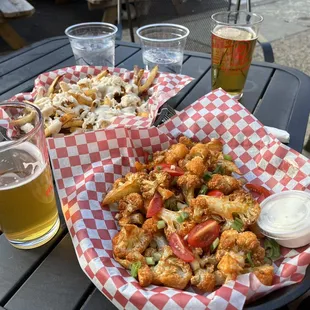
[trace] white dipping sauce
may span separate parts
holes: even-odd
[[[277,241],[280,245],[291,248],[301,247],[310,243],[310,194],[302,191],[286,191],[270,196],[261,203],[261,213],[258,220],[258,224],[263,234]]]

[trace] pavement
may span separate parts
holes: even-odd
[[[252,11],[263,15],[264,19],[259,36],[272,43],[276,63],[298,69],[310,76],[310,59],[309,55],[310,45],[310,0],[252,0]],[[186,48],[190,50],[205,52],[210,52],[210,35],[211,27],[210,16],[215,12],[227,9],[227,0],[183,0],[181,16],[177,14],[171,1],[163,0],[143,0],[146,5],[150,6],[150,13],[146,16],[134,21],[135,30],[140,25],[156,22],[170,22],[182,24],[188,27],[191,31]],[[97,10],[89,11],[86,0],[72,0],[68,3],[61,5],[55,5],[55,0],[28,0],[36,9],[35,14],[30,18],[14,20],[11,24],[29,44],[47,38],[64,34],[64,29],[70,25],[81,22],[94,21],[101,21],[103,10]],[[0,55],[11,51],[4,41],[0,39]],[[131,41],[126,20],[124,23],[123,40]],[[261,50],[257,48],[254,54],[254,60],[263,61]],[[306,141],[310,135],[310,121],[309,119]],[[241,8],[245,8],[245,0],[241,0]],[[310,159],[310,153],[305,153]],[[160,1],[164,5],[158,5]],[[233,4],[237,0],[232,0]]]

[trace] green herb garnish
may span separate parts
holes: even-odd
[[[212,173],[211,172],[207,172],[203,175],[203,179],[206,181],[210,180],[212,177]]]
[[[278,243],[275,240],[267,238],[264,240],[265,256],[268,258],[272,260],[276,260],[281,256],[280,247]]]
[[[138,271],[141,267],[141,262],[140,261],[133,263],[131,266],[131,268],[130,273],[132,277],[136,278],[138,275]]]
[[[224,153],[223,157],[225,160],[232,161],[233,160],[231,155],[225,154]]]
[[[203,185],[202,186],[199,192],[199,195],[205,195],[208,190],[208,188],[205,184]]]
[[[216,238],[213,242],[210,247],[210,252],[213,253],[215,251],[219,244],[219,238]]]
[[[247,253],[246,259],[248,263],[249,263],[252,268],[254,267],[254,265],[251,255],[250,251],[249,253]]]
[[[158,229],[162,229],[165,228],[166,224],[165,225],[165,221],[161,220],[160,219],[157,223],[157,227]]]
[[[155,262],[153,257],[147,257],[145,258],[146,260],[147,265],[155,265]]]
[[[176,220],[180,223],[184,222],[189,216],[190,215],[186,212],[181,212],[179,216],[178,216]]]
[[[239,232],[241,231],[243,227],[243,223],[241,219],[237,217],[236,218],[235,216],[234,221],[231,226],[232,229],[233,227],[233,229],[238,231]]]

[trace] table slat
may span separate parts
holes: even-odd
[[[264,92],[267,87],[270,80],[274,72],[273,68],[260,67],[256,65],[251,65],[246,82],[243,96],[240,101],[252,114],[255,109]]]
[[[117,308],[111,303],[109,299],[108,299],[96,288],[92,294],[90,295],[81,308],[81,310],[103,310],[101,309],[110,310],[116,310]]]
[[[291,116],[291,112],[294,106],[295,102],[295,98],[297,94],[299,87],[299,83],[298,79],[294,76],[286,72],[280,70],[276,70],[271,80],[261,101],[258,105],[254,112],[255,116],[266,126],[271,126],[282,129],[287,130],[287,125]]]
[[[69,41],[65,39],[61,40],[60,40],[48,42],[42,46],[41,46],[35,50],[36,51],[31,50],[19,56],[14,58],[14,60],[11,59],[1,62],[0,71],[0,77],[13,71],[13,70],[17,70],[23,66],[27,64],[31,63],[36,59],[38,59],[52,52],[56,51],[60,48],[64,46],[69,45]]]
[[[39,74],[48,70],[57,64],[63,61],[68,58],[72,55],[72,51],[70,45],[65,46],[54,51],[22,67],[18,70],[16,70],[0,78],[1,88],[1,94],[3,94],[11,89],[28,80],[37,77]]]
[[[86,291],[93,287],[91,282],[82,271],[76,258],[71,239],[67,234],[57,246],[42,263],[32,274],[22,286],[4,307],[8,310],[29,310],[38,309],[42,310],[59,309],[73,309],[78,307],[82,297]]]
[[[184,98],[188,96],[188,94],[194,93],[193,92],[193,90],[200,81],[203,76],[204,76],[205,72],[209,70],[211,64],[210,59],[207,58],[189,57],[189,59],[185,61],[184,65],[183,63],[182,74],[184,74],[190,76],[194,78],[195,78],[192,82],[182,89],[176,96],[169,100],[169,105],[174,108],[178,110],[179,110],[180,103],[180,101],[182,105]],[[193,101],[189,102],[192,103]]]

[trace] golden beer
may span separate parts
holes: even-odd
[[[0,228],[4,233],[9,241],[16,247],[25,248],[29,248],[36,247],[45,243],[54,236],[59,227],[59,221],[53,186],[51,171],[49,164],[42,158],[42,154],[36,146],[28,142],[25,142],[15,147],[1,152],[0,165]],[[30,242],[35,241],[35,246]]]
[[[218,26],[213,29],[212,36],[212,89],[222,88],[233,96],[237,96],[242,93],[250,66],[252,59],[252,55],[256,44],[257,38],[254,32],[249,28],[241,28],[225,26]]]

